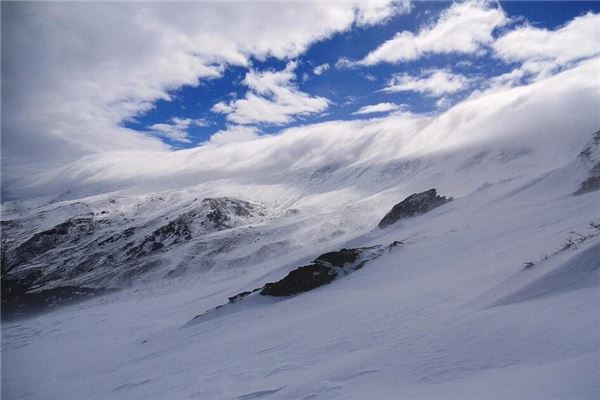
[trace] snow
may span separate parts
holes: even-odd
[[[600,392],[599,368],[600,240],[593,238],[525,270],[522,263],[554,250],[573,231],[590,234],[588,223],[598,219],[598,192],[575,197],[565,190],[557,190],[551,175],[526,182],[512,181],[459,198],[421,216],[402,221],[388,229],[371,231],[350,241],[353,246],[405,241],[406,245],[366,265],[363,269],[310,292],[282,300],[258,298],[193,325],[184,327],[194,316],[225,302],[228,296],[286,274],[273,262],[243,271],[219,270],[175,280],[159,280],[36,317],[3,324],[3,395],[9,398],[112,399],[185,398],[398,398],[446,399],[483,398],[596,398]],[[305,255],[315,255],[316,249],[306,248]],[[344,244],[334,242],[327,245],[333,249]]]
[[[322,134],[328,123],[246,143],[199,149],[168,156],[146,168],[148,154],[125,160],[114,154],[55,171],[21,192],[44,192],[46,197],[3,205],[3,216],[22,220],[29,233],[46,229],[80,212],[107,210],[115,221],[125,216],[144,226],[184,210],[194,198],[226,196],[263,204],[266,216],[248,221],[236,221],[236,227],[202,236],[213,243],[242,236],[230,253],[218,257],[210,270],[197,269],[167,280],[163,273],[182,263],[191,265],[197,242],[166,252],[161,270],[137,277],[123,290],[26,319],[2,322],[2,397],[13,399],[424,399],[595,399],[600,397],[600,236],[589,222],[600,222],[600,191],[573,196],[589,168],[576,157],[599,127],[597,114],[590,113],[598,103],[598,89],[587,78],[598,63],[589,63],[527,87],[473,98],[438,117],[425,120],[394,116],[390,119],[350,122],[330,137]],[[313,291],[280,300],[254,295],[188,325],[194,317],[227,302],[228,297],[278,279],[326,251],[391,243],[397,240],[405,243],[355,271]],[[391,207],[411,194],[432,188],[455,199],[422,215],[402,220],[384,230],[374,228]],[[62,173],[70,193],[49,204],[54,195],[45,192]],[[573,248],[556,251],[574,232],[590,237]],[[560,111],[558,106],[576,92],[586,99]],[[545,120],[530,118],[544,110]]]

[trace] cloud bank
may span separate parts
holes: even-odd
[[[204,80],[219,78],[228,66],[248,66],[251,58],[291,59],[303,53],[311,44],[356,26],[369,26],[386,21],[395,14],[409,11],[409,2],[355,2],[267,3],[110,3],[2,2],[2,148],[3,190],[14,181],[90,154],[119,149],[143,149],[157,151],[169,151],[168,147],[154,137],[123,127],[123,122],[153,108],[156,100],[170,100],[172,91],[185,85],[195,86]]]
[[[467,90],[475,90],[467,100],[437,114],[416,115],[406,112],[375,119],[309,124],[265,136],[260,134],[267,124],[279,126],[324,112],[334,105],[329,99],[301,90],[296,75],[298,64],[294,60],[315,43],[356,27],[366,27],[388,21],[393,15],[411,10],[409,2],[299,3],[219,3],[185,4],[141,3],[2,3],[2,192],[10,197],[32,196],[77,187],[122,188],[145,181],[163,185],[185,185],[212,179],[294,173],[303,168],[338,168],[448,148],[503,134],[518,140],[520,135],[536,135],[541,142],[550,142],[566,132],[575,133],[598,129],[598,56],[600,52],[599,15],[587,13],[551,31],[526,24],[517,27],[496,3],[476,0],[454,3],[415,33],[404,31],[374,49],[358,62],[340,60],[339,65],[364,68],[363,76],[371,77],[369,67],[382,63],[401,63],[440,54],[480,55],[485,51],[513,71],[477,80],[445,69],[425,69],[418,73],[395,72],[382,90],[390,93],[413,92],[436,98],[439,109],[450,107],[452,95]],[[198,148],[173,152],[160,138],[177,143],[189,143],[189,130],[207,122],[197,118],[176,118],[147,127],[146,133],[124,127],[125,123],[154,108],[157,100],[171,101],[173,90],[219,78],[232,65],[249,69],[242,82],[247,91],[243,98],[213,104],[213,112],[225,115],[227,126]],[[354,115],[403,110],[396,103],[386,102],[362,106]],[[283,70],[255,70],[251,60],[265,60],[271,57],[288,63]],[[319,64],[311,70],[315,75],[324,74],[330,64]]]
[[[315,171],[332,170],[347,171],[342,175],[349,176],[367,167],[373,168],[395,160],[399,162],[424,159],[430,155],[473,149],[477,152],[509,146],[513,148],[530,148],[537,153],[536,160],[540,171],[547,171],[549,165],[556,166],[572,161],[600,124],[597,107],[600,102],[600,83],[590,79],[600,69],[600,59],[593,59],[551,77],[526,85],[481,93],[458,104],[438,115],[419,115],[404,113],[376,119],[349,121],[333,121],[286,129],[276,135],[253,137],[252,132],[247,132],[243,141],[225,141],[221,144],[174,152],[116,151],[90,156],[62,168],[32,177],[13,192],[23,197],[75,189],[83,191],[115,189],[140,190],[156,190],[215,182],[236,182],[240,185],[267,184],[303,187],[307,176]]]

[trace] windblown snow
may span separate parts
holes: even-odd
[[[600,90],[596,79],[599,61],[593,61],[528,86],[483,92],[437,116],[398,114],[378,119],[311,125],[242,143],[210,144],[192,150],[149,153],[116,152],[95,156],[13,185],[13,201],[2,204],[3,281],[22,282],[32,294],[69,287],[111,290],[101,296],[2,323],[2,396],[8,399],[520,399],[596,399],[600,394],[600,193],[594,185],[600,162]],[[326,285],[285,298],[254,294],[212,312],[195,324],[188,321],[227,302],[229,297],[274,282],[326,252],[403,242]],[[433,189],[453,200],[380,229],[376,226],[393,206],[413,194]]]

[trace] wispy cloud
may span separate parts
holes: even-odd
[[[328,63],[324,63],[324,64],[319,65],[313,69],[313,73],[316,75],[320,75],[329,70],[330,66]]]
[[[473,1],[457,2],[441,13],[437,21],[431,25],[423,27],[418,33],[414,33],[406,31],[398,33],[395,37],[387,41],[356,64],[361,65],[373,65],[384,62],[392,63],[410,61],[432,54],[462,53],[467,54],[475,53],[480,50],[482,46],[491,44],[493,40],[492,32],[497,28],[507,23],[508,19],[501,8],[494,6],[492,2],[481,0],[471,0]],[[342,62],[341,66],[348,65],[348,62]]]
[[[211,111],[227,114],[227,121],[238,124],[251,124],[264,123],[280,125],[290,123],[298,116],[303,116],[323,112],[329,105],[329,101],[325,98],[317,96],[312,96],[299,90],[295,84],[296,76],[294,72],[297,64],[291,61],[283,71],[264,71],[260,72],[252,70],[246,74],[245,78],[241,83],[249,88],[245,98],[231,101],[229,103],[221,102],[214,105]]]
[[[406,108],[406,106],[388,102],[379,103],[374,105],[369,105],[362,107],[357,111],[352,114],[358,115],[377,113],[383,113],[400,110]]]
[[[152,135],[168,139],[182,143],[191,143],[188,132],[189,128],[196,126],[201,127],[209,125],[209,122],[203,119],[197,119],[173,117],[168,123],[160,123],[154,124],[149,127],[150,132]]]
[[[507,62],[519,62],[523,63],[522,67],[504,76],[508,80],[518,79],[526,75],[545,76],[570,63],[595,56],[600,55],[600,14],[589,13],[574,19],[565,25],[555,30],[550,30],[538,28],[528,25],[523,26],[509,32],[498,38],[494,43],[493,48],[497,57]]]
[[[395,74],[391,79],[386,87],[381,91],[390,92],[405,92],[410,91],[424,94],[425,96],[437,97],[458,92],[467,88],[470,82],[468,78],[462,75],[452,73],[447,70],[439,69],[425,70],[421,75],[416,76],[405,73]]]
[[[488,92],[481,96],[467,99],[436,115],[393,114],[377,119],[346,121],[332,121],[289,128],[275,134],[252,141],[252,133],[245,135],[249,140],[241,142],[236,140],[217,146],[207,146],[171,153],[132,151],[127,152],[115,151],[88,157],[58,170],[46,172],[43,176],[36,176],[20,183],[21,193],[42,193],[56,190],[57,184],[84,188],[91,184],[95,190],[103,188],[131,188],[132,184],[152,181],[155,187],[197,185],[217,179],[227,179],[240,185],[256,183],[257,176],[273,178],[275,182],[293,186],[295,182],[305,182],[306,172],[333,165],[350,166],[374,160],[378,163],[404,156],[419,158],[438,151],[484,143],[494,146],[500,138],[504,143],[528,143],[538,154],[537,159],[544,163],[569,163],[600,123],[597,109],[600,99],[598,83],[588,77],[600,68],[599,59],[594,59],[553,76],[527,85]],[[564,151],[564,143],[569,143],[574,152]]]

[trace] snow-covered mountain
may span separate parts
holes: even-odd
[[[189,398],[362,398],[594,398],[600,391],[599,305],[600,265],[600,120],[593,116],[600,94],[588,78],[599,66],[593,61],[532,85],[477,95],[438,116],[399,115],[378,119],[308,126],[245,142],[167,153],[111,153],[88,158],[14,186],[15,198],[2,204],[2,260],[3,302],[11,313],[25,313],[86,297],[90,299],[27,318],[3,322],[3,374],[3,394],[8,398],[106,399]],[[574,93],[584,101],[568,104]],[[411,194],[429,192],[405,201]],[[303,290],[289,289],[300,282]]]

